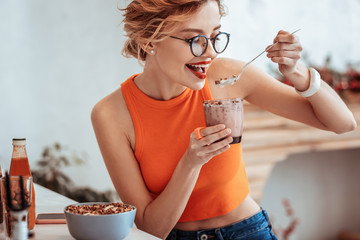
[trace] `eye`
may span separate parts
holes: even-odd
[[[219,40],[219,36],[218,35],[222,32],[218,32],[214,33],[210,36],[210,39],[213,43],[215,40]]]
[[[201,42],[201,37],[197,36],[193,38],[193,43],[198,44],[202,43]]]

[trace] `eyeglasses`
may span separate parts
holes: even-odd
[[[206,36],[202,35],[198,35],[192,38],[188,39],[179,38],[174,36],[170,36],[170,37],[175,39],[182,40],[190,44],[190,48],[192,53],[195,57],[199,57],[205,53],[206,52],[209,40],[210,40],[216,53],[220,54],[221,53],[225,50],[229,42],[230,37],[230,33],[220,32],[215,37],[211,38],[207,38]]]

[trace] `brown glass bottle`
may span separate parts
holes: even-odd
[[[26,139],[24,138],[14,138],[12,143],[13,145],[13,151],[12,156],[9,173],[10,176],[24,176],[29,177],[31,176],[31,172],[29,163],[26,150]],[[28,221],[28,225],[29,231],[33,229],[35,225],[35,197],[34,184],[32,187],[32,196],[31,205],[29,209]]]

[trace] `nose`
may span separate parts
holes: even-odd
[[[214,58],[218,55],[217,54],[214,49],[213,44],[210,40],[208,46],[207,44],[207,48],[206,50],[202,56],[208,57],[210,58]]]

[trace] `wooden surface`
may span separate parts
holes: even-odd
[[[360,101],[348,103],[346,103],[355,116],[358,126],[355,131],[339,135],[334,133],[316,129],[300,123],[280,117],[271,113],[262,110],[253,105],[244,102],[244,129],[242,141],[243,151],[243,155],[249,181],[251,194],[254,199],[259,202],[262,198],[263,188],[273,168],[277,162],[284,161],[291,154],[302,153],[314,151],[321,151],[360,148]]]

